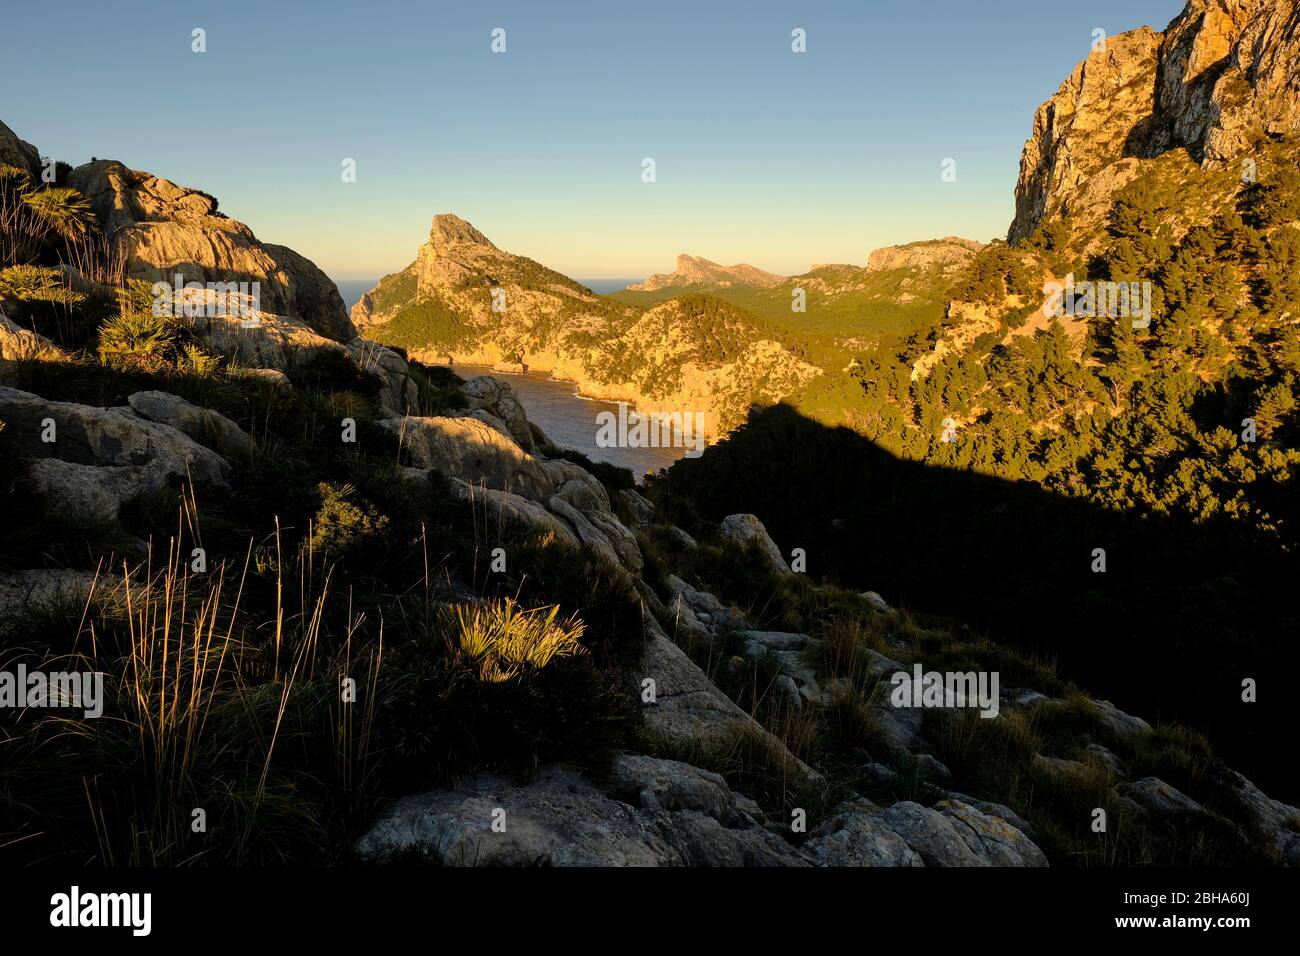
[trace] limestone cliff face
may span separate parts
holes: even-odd
[[[870,253],[867,268],[873,271],[883,271],[902,268],[923,269],[939,266],[946,275],[966,264],[983,246],[980,242],[952,236],[941,239],[924,241],[876,249]]]
[[[427,363],[465,363],[525,367],[575,382],[584,396],[633,403],[640,412],[704,413],[707,433],[714,437],[740,424],[752,403],[775,401],[822,372],[761,335],[742,310],[703,296],[673,299],[646,310],[600,297],[573,280],[534,261],[502,251],[468,222],[452,214],[434,216],[429,238],[408,268],[385,278],[356,304],[351,317],[364,334],[406,347],[412,357]]]
[[[1029,235],[1043,218],[1070,213],[1082,197],[1082,185],[1128,155],[1134,131],[1152,115],[1160,36],[1146,27],[1108,39],[1104,50],[1093,51],[1035,114],[1032,133],[1024,148],[1016,190],[1016,217],[1009,230],[1009,239],[1016,241]]]
[[[1113,193],[1136,175],[1140,161],[1183,147],[1195,161],[1210,168],[1240,162],[1262,138],[1300,131],[1300,6],[1293,0],[1190,0],[1182,13],[1160,34],[1146,27],[1108,39],[1104,49],[1092,52],[1035,115],[1033,131],[1024,148],[1016,191],[1016,214],[1008,235],[1013,242],[1025,238],[1045,219],[1108,205]]]
[[[784,283],[785,278],[743,263],[730,266],[724,266],[706,259],[685,254],[677,256],[675,271],[669,274],[654,274],[641,283],[627,286],[628,291],[657,291],[661,289],[700,284],[728,287],[738,285],[768,288]]]
[[[125,250],[127,276],[153,281],[172,281],[174,274],[182,274],[185,281],[258,281],[263,311],[300,319],[314,331],[337,341],[350,341],[356,334],[335,284],[309,260],[285,247],[261,243],[247,226],[219,213],[214,197],[112,161],[98,161],[77,167],[68,176],[69,184],[87,196],[106,235]]]
[[[1239,159],[1260,136],[1291,133],[1300,129],[1300,6],[1293,0],[1190,0],[1184,12],[1167,27],[1161,44],[1156,116],[1147,143],[1148,154],[1179,146],[1188,146],[1196,157],[1210,164],[1226,164]]]

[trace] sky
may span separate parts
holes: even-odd
[[[1148,24],[1160,30],[1182,9],[1182,0],[837,0],[705,0],[498,2],[290,0],[66,0],[53,18],[45,5],[2,0],[0,120],[47,155],[75,164],[107,157],[217,196],[221,211],[248,224],[261,240],[291,246],[336,278],[375,278],[411,262],[435,213],[454,212],[473,223],[500,247],[576,277],[638,277],[671,270],[679,252],[796,275],[815,263],[863,263],[876,247],[952,234],[985,241],[1004,236],[1013,215],[1019,157],[1036,109],[1088,52],[1097,28],[1111,35]],[[806,53],[791,51],[795,28],[806,31]],[[496,28],[505,30],[505,53],[491,51]],[[205,30],[206,52],[194,52],[193,30]],[[643,160],[654,159],[655,182],[643,182]],[[941,178],[946,159],[955,159],[955,182]],[[355,182],[344,182],[344,160],[355,161]]]

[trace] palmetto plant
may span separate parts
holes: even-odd
[[[158,367],[168,363],[177,347],[181,329],[172,318],[154,316],[148,311],[122,311],[107,321],[99,330],[99,356],[107,364],[126,364],[149,367]]]
[[[69,243],[79,242],[86,237],[95,223],[93,210],[88,200],[75,189],[62,187],[30,190],[22,195],[22,201],[34,214],[39,228],[43,230],[43,235],[53,231]]]
[[[76,188],[35,185],[26,171],[9,165],[0,165],[0,266],[31,263],[51,254],[85,272],[90,260],[112,251],[105,248],[92,257],[88,246],[97,235],[95,214],[89,201]],[[62,240],[50,249],[51,237]]]
[[[586,625],[575,616],[558,622],[559,605],[526,610],[513,600],[507,598],[482,604],[457,604],[450,612],[448,642],[452,650],[467,657],[485,682],[502,683],[543,668],[557,658],[571,657],[586,653],[580,641]]]

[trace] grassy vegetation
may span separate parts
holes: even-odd
[[[1174,724],[1159,724],[1148,734],[1120,735],[1100,714],[1100,707],[1047,660],[1027,655],[944,618],[874,610],[860,595],[773,572],[757,550],[716,543],[703,523],[694,526],[699,548],[686,548],[661,524],[639,535],[650,581],[675,573],[735,607],[759,628],[796,631],[814,638],[805,658],[829,696],[792,711],[774,686],[782,668],[763,659],[740,661],[737,642],[728,636],[684,645],[709,676],[796,757],[823,775],[824,783],[813,785],[765,735],[750,732],[680,757],[714,769],[781,819],[798,805],[824,814],[844,797],[860,792],[884,807],[900,799],[931,803],[951,790],[1007,806],[1030,824],[1030,834],[1056,866],[1265,865],[1276,862],[1244,805],[1237,784],[1201,734]],[[889,707],[876,662],[881,654],[908,667],[917,660],[928,670],[998,672],[1002,688],[1030,688],[1049,696],[1023,709],[1004,704],[996,719],[985,719],[972,710],[922,712],[923,750],[943,762],[954,779],[937,788],[922,759],[897,749],[882,725]],[[1208,812],[1146,812],[1115,790],[1117,782],[1155,775],[1199,802]],[[1092,828],[1097,807],[1106,811],[1107,829],[1099,833]],[[668,756],[679,755],[670,745],[650,741]],[[889,772],[868,772],[869,766],[883,764]],[[1125,774],[1118,777],[1112,757]]]
[[[105,717],[98,719],[67,711],[4,710],[0,721],[0,860],[159,865],[339,862],[385,800],[485,770],[523,777],[545,762],[563,760],[595,771],[637,739],[638,713],[622,689],[622,669],[641,655],[641,607],[627,572],[519,527],[501,525],[455,496],[437,472],[415,481],[399,468],[396,438],[378,425],[380,380],[326,351],[288,371],[294,389],[284,392],[208,355],[179,328],[143,310],[125,283],[107,303],[53,293],[49,275],[4,271],[7,293],[26,317],[49,301],[62,310],[71,360],[4,362],[0,382],[56,400],[120,407],[133,392],[160,389],[222,413],[254,437],[251,451],[233,452],[230,488],[219,492],[178,484],[134,502],[116,522],[91,527],[63,503],[41,499],[19,454],[0,447],[0,568],[57,568],[97,575],[103,586],[89,606],[36,605],[10,627],[0,666],[104,672]],[[420,413],[437,414],[467,403],[454,373],[411,363]],[[510,570],[495,573],[488,562],[493,548],[507,549]],[[339,441],[342,417],[356,419],[357,442]]]

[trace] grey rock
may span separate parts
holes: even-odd
[[[481,508],[496,524],[499,538],[500,529],[508,525],[529,527],[541,533],[551,532],[558,540],[575,549],[582,548],[582,542],[569,524],[549,511],[542,505],[520,495],[489,488],[475,486],[466,481],[457,479],[453,481],[453,489],[459,498],[470,503],[472,507]],[[426,472],[414,469],[414,474],[424,476]]]
[[[0,387],[0,418],[6,422],[3,441],[33,459],[29,468],[37,485],[49,503],[65,514],[77,512],[83,517],[115,522],[121,507],[147,493],[155,493],[190,478],[199,486],[225,488],[230,465],[223,458],[171,425],[148,421],[129,408],[101,408],[71,403],[49,401],[31,393]],[[41,440],[45,419],[54,421],[56,440],[48,443]]]
[[[952,783],[952,775],[946,765],[936,758],[929,754],[918,754],[916,758],[918,767],[925,779],[936,786],[945,788]]]
[[[92,597],[101,602],[115,600],[115,590],[121,583],[121,576],[74,570],[52,569],[35,569],[16,572],[0,572],[0,637],[7,637],[19,631],[24,615],[62,608],[74,609],[78,615]]]
[[[1093,700],[1093,712],[1097,719],[1122,740],[1131,742],[1151,732],[1151,726],[1144,720],[1121,711],[1108,701],[1102,700]]]
[[[286,247],[261,243],[247,226],[217,212],[217,202],[212,196],[127,167],[107,159],[82,165],[69,172],[68,183],[88,197],[101,227],[124,252],[127,277],[170,282],[179,271],[185,282],[258,282],[262,310],[336,343],[350,341],[356,334],[335,284],[311,262]]]
[[[748,644],[752,643],[765,651],[775,651],[800,650],[808,646],[810,640],[807,635],[788,632],[742,630],[737,632],[736,636]]]
[[[1017,827],[1001,816],[989,814],[958,800],[949,799],[938,802],[935,807],[948,818],[955,828],[966,840],[968,845],[985,865],[1023,867],[1047,867],[1049,862],[1039,847]]]
[[[1153,776],[1147,776],[1134,781],[1118,784],[1115,789],[1118,794],[1131,800],[1148,810],[1160,812],[1178,811],[1183,812],[1205,812],[1204,808],[1197,802],[1162,780]]]
[[[909,800],[895,804],[883,812],[883,820],[917,852],[928,866],[1047,866],[1046,857],[1033,841],[1004,819],[986,814],[967,804],[951,799],[941,801],[930,809]]]
[[[860,596],[866,600],[869,605],[878,611],[887,613],[893,610],[879,593],[874,591],[863,591]]]
[[[31,330],[24,329],[6,316],[2,307],[0,307],[0,359],[12,361],[34,360],[41,361],[64,361],[71,358],[68,354],[45,337]]]
[[[39,183],[41,174],[41,163],[38,149],[33,145],[20,139],[8,126],[0,121],[0,164],[14,166],[28,173],[33,183]]]
[[[504,422],[510,434],[521,447],[531,453],[536,453],[538,449],[532,427],[512,387],[506,382],[491,376],[484,375],[468,379],[462,387],[462,391],[470,401],[471,408],[483,408]]]
[[[815,830],[813,835],[801,848],[802,854],[818,867],[920,867],[925,865],[919,854],[881,818],[877,808],[866,800],[837,806],[829,819]]]
[[[910,801],[902,801],[888,808],[882,815],[883,822],[896,833],[920,856],[927,866],[950,866],[971,867],[985,863],[969,844],[965,835],[955,827],[951,819],[940,812]]]
[[[667,530],[668,536],[679,546],[684,550],[688,552],[693,552],[698,550],[698,544],[694,538],[684,530],[675,525],[670,525]]]
[[[415,409],[418,403],[418,388],[410,375],[409,364],[399,353],[378,343],[357,337],[346,346],[349,357],[360,370],[379,379],[384,386],[380,393],[381,408],[388,415],[402,415]]]
[[[801,693],[801,689],[790,675],[783,674],[777,676],[773,685],[777,698],[782,705],[796,711],[802,708],[804,701],[804,697]]]
[[[719,533],[721,539],[744,547],[752,545],[756,546],[774,570],[785,573],[790,573],[790,569],[780,551],[762,523],[755,515],[742,513],[727,516],[720,522]]]
[[[733,793],[721,777],[675,761],[624,755],[615,760],[612,785],[603,790],[569,767],[547,766],[528,784],[517,785],[489,776],[476,777],[457,788],[404,798],[389,809],[357,844],[358,855],[367,860],[382,860],[414,851],[446,866],[481,866],[798,866],[807,864],[797,851],[758,824],[745,808],[753,804]],[[505,824],[493,831],[493,817]]]
[[[288,376],[283,370],[274,368],[248,368],[239,372],[240,377],[253,380],[270,386],[281,392],[287,392],[292,391],[292,383]]]
[[[655,509],[654,504],[648,499],[633,489],[621,489],[618,493],[620,499],[627,511],[632,528],[640,530],[648,529],[653,522]]]
[[[1238,787],[1238,794],[1249,809],[1259,830],[1271,841],[1274,851],[1285,864],[1292,866],[1300,866],[1300,809],[1269,797],[1247,778],[1236,772],[1230,772],[1231,777]]]
[[[161,391],[144,391],[131,394],[126,401],[136,413],[149,420],[173,426],[200,443],[222,452],[233,452],[248,455],[254,450],[254,442],[242,428],[221,413],[194,405],[183,398]]]

